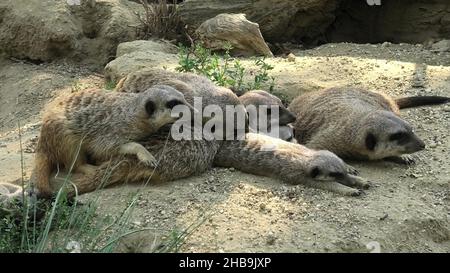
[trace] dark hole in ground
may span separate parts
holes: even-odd
[[[344,42],[367,43],[381,43],[387,41],[395,43],[422,43],[431,40],[450,38],[450,1],[446,0],[433,0],[429,1],[419,0],[403,0],[391,1],[381,0],[381,5],[368,5],[366,0],[343,0],[336,12],[336,19],[325,31],[325,42]]]

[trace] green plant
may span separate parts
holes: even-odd
[[[205,76],[220,86],[224,86],[230,88],[238,94],[242,94],[249,90],[267,88],[270,92],[274,91],[274,85],[275,79],[268,74],[274,67],[267,63],[265,57],[253,59],[256,69],[255,71],[246,70],[239,60],[235,59],[230,56],[230,52],[232,48],[230,44],[225,44],[223,50],[223,55],[221,56],[204,47],[203,45],[196,43],[190,48],[180,45],[179,56],[179,66],[175,69],[180,72],[193,72]],[[254,80],[246,82],[250,78]]]
[[[130,200],[121,213],[117,217],[105,216],[100,216],[98,212],[99,195],[92,193],[93,197],[85,204],[80,204],[74,199],[68,198],[66,189],[73,186],[70,181],[73,165],[64,179],[60,189],[53,200],[38,200],[35,195],[26,194],[24,189],[21,199],[10,202],[6,205],[0,204],[0,253],[71,252],[113,252],[120,239],[129,234],[146,230],[134,227],[130,222],[132,212],[142,191],[138,190],[130,196]],[[167,231],[170,235],[165,243],[165,247],[156,251],[178,251],[184,241],[200,223],[195,223],[180,232]],[[111,166],[99,184],[103,185],[110,177],[115,166]],[[22,173],[22,185],[25,190],[25,183],[23,177],[23,155],[21,159]],[[21,130],[19,122],[19,138],[21,146]],[[27,186],[33,193],[32,185]]]
[[[116,83],[116,82],[109,80],[105,82],[105,89],[108,90],[114,90],[117,84]]]

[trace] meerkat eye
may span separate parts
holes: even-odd
[[[365,142],[366,148],[371,151],[373,151],[374,150],[377,143],[377,140],[375,136],[371,133],[369,133],[366,137]]]
[[[170,109],[172,109],[176,106],[178,105],[182,105],[183,103],[181,101],[177,100],[170,100],[172,101],[168,101],[166,104],[166,107]]]
[[[150,116],[155,112],[156,108],[155,103],[152,101],[147,101],[145,105],[145,108],[148,115]]]
[[[319,168],[318,167],[314,167],[311,172],[310,174],[312,178],[314,178],[318,176],[318,174],[319,176],[321,172]]]

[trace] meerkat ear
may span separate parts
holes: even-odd
[[[321,173],[319,168],[318,167],[314,167],[311,172],[310,174],[312,178],[318,177],[317,176]]]
[[[365,142],[366,148],[371,151],[373,151],[374,150],[377,143],[377,140],[375,136],[371,133],[369,133],[366,137]]]
[[[145,107],[147,114],[150,116],[155,112],[156,108],[156,106],[154,102],[150,100],[146,102]]]

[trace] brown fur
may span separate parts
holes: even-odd
[[[193,140],[174,141],[168,134],[168,130],[160,130],[157,134],[139,142],[147,149],[160,159],[156,168],[150,168],[138,163],[135,158],[129,156],[121,157],[116,157],[83,174],[77,173],[71,179],[80,194],[100,187],[123,182],[169,181],[202,173],[214,166],[234,167],[245,172],[277,178],[289,183],[300,183],[337,192],[346,195],[358,195],[362,191],[351,187],[364,188],[368,187],[368,183],[361,178],[348,174],[346,164],[332,153],[325,151],[313,151],[303,146],[290,143],[265,136],[248,133],[243,141]],[[215,104],[225,107],[225,105],[240,105],[238,98],[229,90],[217,87],[205,78],[191,74],[179,74],[161,70],[145,69],[131,74],[119,85],[118,90],[124,92],[140,91],[154,84],[169,84],[174,81],[177,85],[181,81],[186,88],[180,91],[184,93],[187,101],[192,102],[194,96],[201,96],[204,100],[204,105]],[[334,172],[343,175],[338,178],[330,177]],[[61,174],[59,180],[60,184],[65,176]],[[318,173],[313,176],[314,170]]]
[[[274,106],[278,108],[278,117],[275,117],[272,112],[267,114],[267,125],[268,133],[274,126],[278,126],[279,131],[279,135],[277,137],[286,141],[290,141],[294,140],[293,129],[289,124],[295,121],[295,115],[288,110],[283,104],[281,100],[277,97],[265,91],[261,90],[253,90],[247,92],[243,95],[239,97],[239,99],[243,105],[247,107],[251,105],[255,107],[258,112],[262,110],[259,109],[260,106],[264,106],[271,110]],[[255,120],[249,120],[250,128],[255,132],[260,131],[258,118]]]
[[[294,99],[288,108],[295,114],[297,118],[294,124],[295,136],[298,142],[314,149],[323,149],[331,151],[341,157],[349,158],[374,160],[396,156],[406,153],[411,153],[423,149],[424,143],[413,133],[409,124],[399,117],[399,108],[395,101],[386,95],[356,88],[333,88],[315,92],[306,93]],[[405,133],[405,143],[389,139],[396,133]]]
[[[168,123],[174,122],[176,118],[170,117],[170,110],[165,109],[167,101],[175,100],[185,102],[182,94],[171,87],[165,86],[158,86],[140,94],[127,94],[95,89],[86,90],[59,97],[48,105],[44,112],[40,136],[36,151],[35,165],[31,181],[35,182],[39,193],[44,196],[49,196],[52,192],[49,180],[50,173],[57,170],[89,172],[93,167],[88,165],[91,161],[108,161],[113,155],[124,154],[135,154],[142,162],[152,165],[154,158],[142,145],[134,142],[140,140],[157,131],[161,127]],[[148,112],[147,103],[152,103],[156,108],[153,113]]]

